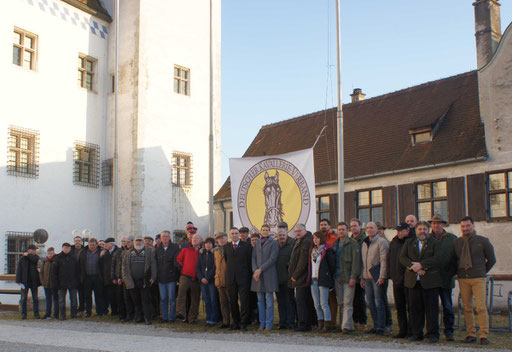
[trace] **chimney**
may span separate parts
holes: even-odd
[[[486,65],[491,59],[497,48],[501,38],[501,29],[500,8],[501,4],[496,0],[478,0],[473,3],[475,14],[475,31],[477,55],[477,68],[479,69]]]
[[[362,89],[358,88],[354,88],[356,89],[353,89],[353,93],[350,95],[352,99],[352,103],[357,103],[355,102],[363,101],[365,98],[366,94],[362,93]]]

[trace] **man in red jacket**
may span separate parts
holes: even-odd
[[[198,259],[200,246],[202,239],[197,233],[192,238],[191,245],[182,249],[177,258],[177,261],[182,268],[179,283],[179,289],[177,301],[177,318],[182,317],[183,321],[192,324],[196,322],[198,314],[200,295],[200,284],[197,279],[196,274],[196,267]],[[190,291],[191,302],[189,311],[187,312],[186,302],[187,294]]]

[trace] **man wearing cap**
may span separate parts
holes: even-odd
[[[389,248],[388,262],[389,274],[390,277],[393,282],[393,293],[397,314],[399,329],[399,333],[392,337],[397,338],[406,338],[410,336],[411,332],[410,308],[409,303],[408,290],[404,285],[405,268],[400,261],[400,255],[405,242],[412,237],[408,223],[402,222],[396,228],[397,233],[390,243]]]
[[[38,287],[41,286],[37,265],[39,258],[36,253],[38,248],[32,244],[27,247],[27,251],[23,254],[18,263],[16,273],[16,282],[21,286],[21,298],[20,302],[22,319],[27,319],[27,302],[28,291],[30,290],[32,295],[34,318],[40,319],[38,307]]]
[[[154,319],[158,318],[160,310],[160,294],[159,289],[158,282],[156,282],[151,286],[150,291],[150,297],[152,309],[152,319]],[[148,235],[146,235],[142,238],[144,238],[144,244],[145,248],[150,248],[154,249],[155,248],[154,243],[154,241],[152,237]]]
[[[102,270],[103,281],[104,285],[105,307],[105,313],[108,313],[107,309],[110,305],[111,316],[119,315],[119,302],[121,298],[122,292],[119,286],[114,283],[114,279],[112,273],[113,258],[115,253],[121,250],[115,244],[115,239],[111,237],[106,239],[104,249],[100,253],[100,263]]]
[[[452,302],[452,290],[454,287],[454,277],[456,273],[456,259],[453,255],[453,246],[454,242],[457,238],[457,236],[446,231],[445,228],[449,223],[438,214],[435,214],[429,222],[432,226],[430,236],[439,241],[438,249],[440,253],[441,265],[441,270],[440,270],[442,285],[439,290],[439,294],[443,309],[443,324],[445,329],[444,332],[447,341],[453,341],[454,325],[455,319]]]
[[[157,266],[153,248],[144,248],[144,238],[139,235],[134,238],[134,247],[127,252],[123,261],[122,276],[126,287],[130,292],[134,304],[135,312],[135,323],[142,323],[145,319],[146,325],[151,325],[151,317],[150,286],[156,281],[157,275]]]
[[[229,293],[228,288],[226,281],[226,260],[224,256],[224,247],[227,243],[227,233],[221,232],[217,234],[216,239],[218,246],[213,249],[214,254],[216,271],[215,272],[215,285],[218,291],[219,297],[220,308],[222,316],[222,322],[221,329],[229,328],[231,320],[230,317]]]
[[[192,237],[197,233],[197,229],[192,222],[189,221],[186,225],[185,230],[186,234],[186,238],[182,240],[181,244],[180,245],[180,249],[186,248],[190,246],[192,246]]]
[[[249,238],[249,229],[246,227],[241,227],[239,230],[240,236],[240,240],[244,242],[247,242]]]
[[[77,290],[80,285],[80,270],[75,255],[71,253],[71,246],[68,242],[62,244],[62,251],[56,257],[54,267],[52,271],[53,281],[55,282],[58,289],[59,303],[59,312],[61,321],[66,319],[66,294],[69,292],[71,318],[75,318],[77,314]]]

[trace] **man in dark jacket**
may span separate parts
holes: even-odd
[[[177,262],[177,257],[180,252],[179,246],[171,242],[170,231],[163,231],[160,235],[161,243],[156,247],[155,252],[157,264],[157,279],[160,292],[161,318],[161,322],[174,322],[176,318],[176,292],[177,282],[179,279],[179,265]]]
[[[312,245],[312,234],[307,231],[304,224],[297,224],[295,227],[296,241],[292,251],[288,270],[289,278],[289,287],[294,288],[296,292],[297,316],[298,324],[295,330],[303,332],[307,331],[311,331],[314,311],[313,299],[311,295],[310,284],[308,281],[309,267],[309,251]]]
[[[75,258],[78,262],[78,258],[80,253],[84,248],[83,241],[82,237],[76,235],[73,239],[73,243],[74,243],[71,247],[71,253]],[[81,281],[78,288],[78,312],[83,312],[85,307],[84,289]]]
[[[296,315],[294,297],[294,292],[292,288],[288,287],[288,270],[291,254],[295,241],[292,237],[288,236],[288,230],[283,228],[278,230],[277,238],[279,246],[278,258],[276,264],[278,274],[279,290],[276,294],[279,316],[279,330],[288,329],[293,329]]]
[[[219,301],[217,289],[215,286],[215,273],[216,271],[214,253],[212,250],[215,244],[214,238],[209,237],[204,242],[204,248],[200,249],[198,260],[196,266],[197,277],[201,286],[202,298],[205,303],[206,317],[206,326],[211,327],[216,325],[218,321],[219,311]]]
[[[424,337],[423,332],[426,317],[427,331],[426,335],[431,343],[435,343],[439,341],[439,306],[438,291],[441,284],[440,267],[441,265],[439,255],[438,246],[439,242],[432,237],[428,237],[429,229],[429,223],[423,221],[419,221],[416,226],[416,232],[417,238],[412,238],[406,241],[402,249],[400,257],[400,261],[406,269],[404,279],[404,284],[409,290],[409,301],[411,308],[412,335],[409,341],[422,341]]]
[[[71,253],[71,245],[65,242],[62,246],[62,252],[56,256],[54,267],[52,273],[54,282],[55,282],[58,289],[59,303],[59,312],[61,321],[66,319],[66,295],[68,291],[71,305],[71,318],[75,318],[77,314],[77,290],[80,284],[80,272],[76,256]]]
[[[36,253],[37,249],[36,245],[28,245],[27,250],[20,259],[17,266],[16,275],[16,282],[21,286],[21,298],[20,302],[22,319],[27,319],[27,299],[28,291],[31,290],[33,304],[34,318],[40,319],[38,305],[38,287],[41,286],[37,265],[39,258]]]
[[[367,319],[366,305],[365,294],[365,290],[361,287],[359,279],[355,285],[355,290],[353,304],[353,319],[355,324],[359,326],[360,329],[364,331],[366,329]],[[351,239],[352,238],[357,241],[361,250],[362,248],[364,239],[366,236],[365,230],[362,228],[360,219],[354,218],[350,220]],[[362,258],[361,260],[361,268],[362,266]]]
[[[252,273],[252,247],[250,243],[241,241],[238,229],[234,227],[230,231],[230,237],[232,242],[224,245],[224,254],[226,261],[226,283],[228,287],[231,312],[233,322],[230,329],[247,331],[247,326],[250,322],[250,312],[249,295]],[[240,297],[240,308],[238,303]]]
[[[400,263],[400,255],[405,242],[412,237],[410,233],[410,229],[408,224],[404,222],[400,224],[396,227],[397,234],[390,243],[389,248],[388,262],[389,274],[390,277],[393,282],[393,293],[397,314],[399,329],[399,333],[393,337],[395,338],[405,338],[411,336],[411,326],[409,298],[408,288],[404,286],[405,267]]]
[[[112,254],[111,273],[112,282],[116,287],[118,298],[117,302],[118,306],[118,316],[121,321],[125,320],[127,313],[125,293],[125,289],[122,283],[122,257],[124,252],[127,248],[128,240],[128,236],[122,236],[120,242],[121,246],[116,249]]]
[[[456,259],[453,253],[453,244],[457,237],[453,234],[447,232],[444,228],[449,223],[438,214],[435,214],[429,222],[432,227],[432,231],[430,235],[440,242],[438,248],[440,252],[441,264],[440,274],[441,274],[442,285],[439,290],[439,294],[443,308],[443,322],[445,336],[447,341],[453,341],[454,325],[455,319],[452,302],[452,290],[454,287],[454,277],[456,273]]]
[[[55,320],[59,318],[58,293],[58,289],[53,279],[52,274],[53,269],[54,271],[55,256],[55,252],[54,247],[49,247],[47,250],[47,255],[40,272],[40,278],[42,285],[44,289],[46,304],[46,310],[45,314],[42,319],[44,320],[51,319],[52,305],[53,305],[54,316]]]
[[[474,323],[473,302],[474,297],[478,315],[480,344],[484,345],[488,345],[489,321],[486,305],[486,275],[496,263],[496,258],[494,253],[494,249],[488,238],[477,234],[475,230],[473,218],[469,217],[464,217],[461,221],[461,228],[462,236],[458,238],[454,241],[454,255],[457,260],[457,274],[466,324],[466,328],[468,335],[463,342],[472,343],[476,342],[476,328]]]
[[[110,307],[110,311],[112,316],[119,314],[119,305],[122,295],[122,291],[119,286],[114,283],[114,278],[112,275],[112,266],[114,254],[121,249],[115,245],[115,238],[106,238],[104,249],[100,253],[100,263],[103,281],[103,289],[105,301],[104,302],[105,313],[108,314],[108,307]]]
[[[105,313],[103,291],[103,286],[102,269],[100,263],[100,252],[96,238],[90,238],[88,242],[88,247],[81,251],[79,255],[80,276],[81,282],[84,288],[84,293],[86,317],[91,317],[92,309],[92,294],[94,291],[94,297],[96,309],[96,314],[102,317]]]

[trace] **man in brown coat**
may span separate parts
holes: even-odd
[[[313,314],[312,315],[313,302],[311,294],[310,285],[308,281],[309,267],[309,252],[312,242],[312,234],[306,230],[305,225],[301,224],[295,225],[296,242],[291,254],[288,271],[290,280],[288,285],[292,288],[295,288],[296,292],[297,315],[298,325],[295,331],[311,331],[312,320]]]
[[[218,245],[214,250],[215,265],[216,269],[215,274],[215,285],[218,291],[220,307],[222,315],[222,325],[220,326],[222,329],[229,328],[231,319],[230,318],[229,291],[226,282],[226,261],[224,255],[224,247],[227,243],[227,234],[222,232],[218,234],[216,238]]]

